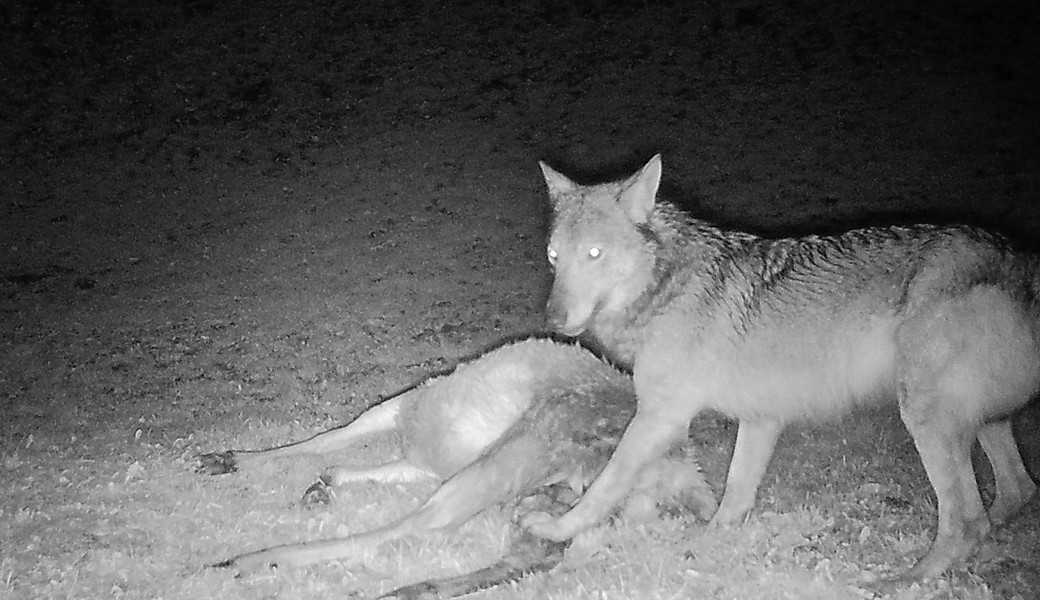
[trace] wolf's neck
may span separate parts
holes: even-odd
[[[668,202],[659,202],[646,224],[640,226],[640,230],[655,259],[652,276],[641,294],[624,310],[616,313],[600,315],[589,331],[595,342],[615,363],[630,368],[644,341],[651,322],[669,306],[675,306],[674,300],[681,295],[690,296],[682,302],[692,304],[701,301],[700,295],[710,292],[710,283],[719,281],[718,270],[728,268],[727,262],[745,253],[745,249],[759,238],[749,233],[723,230],[707,222],[694,219]]]
[[[680,209],[667,202],[659,201],[646,225],[643,226],[644,235],[653,243],[658,270],[665,274],[693,262],[712,262],[721,257],[739,253],[741,249],[760,238],[750,233],[722,229],[706,221],[695,219]]]

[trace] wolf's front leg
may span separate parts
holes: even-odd
[[[629,493],[645,468],[652,462],[661,458],[676,441],[684,438],[688,432],[689,420],[680,415],[666,414],[656,411],[638,411],[628,427],[611,459],[575,507],[562,516],[557,518],[541,512],[531,512],[522,519],[521,525],[537,536],[556,541],[566,540],[606,519]]]
[[[725,491],[719,508],[711,521],[711,525],[728,525],[742,522],[748,515],[753,506],[759,486],[775,447],[776,442],[782,429],[782,423],[765,420],[744,420],[739,423],[735,446],[728,473]]]

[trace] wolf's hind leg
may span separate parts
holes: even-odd
[[[372,481],[384,483],[409,482],[437,477],[435,473],[414,465],[406,459],[398,460],[370,467],[353,468],[340,466],[330,467],[322,477],[329,485],[338,486],[359,481]]]
[[[510,497],[512,478],[521,462],[520,458],[531,454],[529,444],[519,443],[509,447],[513,452],[502,451],[473,464],[443,483],[422,506],[393,524],[353,536],[278,546],[241,555],[214,565],[223,568],[237,568],[240,573],[249,573],[268,567],[292,567],[332,560],[352,560],[388,541],[410,534],[459,526],[483,510]],[[509,467],[509,471],[503,472],[502,465]]]
[[[991,514],[1005,519],[1034,487],[1025,480],[1009,424],[984,424],[987,418],[1008,414],[1024,404],[1040,385],[1040,351],[1032,334],[1032,323],[1017,301],[999,287],[977,286],[958,296],[920,303],[897,330],[898,351],[896,388],[902,420],[913,437],[938,501],[938,520],[935,538],[926,555],[904,576],[904,580],[933,578],[970,556],[992,526],[980,496],[970,453],[977,437],[994,465],[999,495]]]
[[[996,487],[996,494],[993,502],[989,509],[990,520],[995,524],[1003,523],[1028,501],[1036,493],[1037,486],[1026,470],[1012,433],[1011,421],[1007,419],[984,425],[978,434],[978,438],[993,468]]]
[[[335,497],[335,488],[352,482],[365,481],[371,481],[383,483],[407,482],[433,478],[436,474],[413,465],[404,459],[372,467],[352,468],[338,466],[329,468],[317,481],[307,488],[302,497],[301,504],[306,507],[331,504]]]
[[[373,481],[382,483],[407,482],[433,478],[436,474],[415,466],[405,459],[402,459],[372,467],[355,468],[341,467],[331,467],[315,482],[307,488],[301,499],[301,505],[308,507],[331,504],[336,495],[335,488],[352,482],[363,481]]]
[[[936,534],[930,550],[901,578],[908,581],[935,578],[971,554],[978,542],[989,532],[990,521],[983,507],[970,457],[970,451],[976,437],[976,426],[972,423],[965,423],[963,417],[935,408],[935,404],[916,398],[909,402],[901,398],[900,404],[904,422],[910,431],[938,500],[938,521]]]
[[[311,454],[323,454],[340,450],[368,435],[396,429],[396,418],[403,400],[408,391],[368,409],[349,424],[316,435],[306,440],[268,449],[253,451],[231,450],[219,453],[203,454],[196,458],[196,471],[212,474],[219,474],[260,465],[272,460],[288,457]],[[210,465],[220,466],[220,470],[214,468]]]
[[[730,463],[725,490],[720,506],[711,521],[711,525],[728,525],[742,522],[752,509],[758,489],[774,450],[779,435],[782,429],[781,423],[765,420],[744,420],[739,423],[733,455]]]
[[[425,504],[414,512],[394,523],[384,527],[351,536],[276,546],[240,555],[210,566],[236,569],[240,575],[253,573],[268,568],[288,568],[334,560],[361,560],[367,552],[375,551],[382,544],[415,532],[432,530],[460,523],[466,519],[459,517],[452,504],[444,501],[445,491],[443,485]]]
[[[238,575],[247,575],[271,568],[288,568],[334,560],[362,560],[366,554],[377,550],[382,544],[405,536],[416,530],[426,529],[411,515],[391,525],[351,536],[272,547],[240,555],[208,566],[214,568],[225,568],[237,570]]]

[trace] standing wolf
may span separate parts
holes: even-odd
[[[971,227],[914,226],[861,229],[834,236],[770,239],[720,229],[689,217],[656,198],[661,175],[659,155],[627,180],[591,186],[579,185],[541,163],[555,212],[547,252],[556,274],[546,309],[549,327],[567,336],[586,335],[620,364],[632,368],[639,407],[613,457],[577,506],[560,518],[530,513],[524,523],[534,534],[562,540],[599,521],[627,491],[642,468],[685,435],[691,418],[704,409],[715,409],[740,421],[724,494],[714,524],[740,523],[749,512],[781,429],[788,423],[844,413],[858,405],[896,399],[938,498],[938,533],[929,551],[904,577],[908,579],[933,578],[968,556],[983,535],[1026,503],[1036,490],[1017,450],[1008,417],[1036,394],[1040,381],[1040,259],[1014,251],[1002,237]],[[997,494],[986,515],[978,490],[969,452],[977,437],[994,468]]]
[[[519,511],[564,512],[606,464],[637,407],[631,379],[580,346],[532,338],[497,348],[445,375],[433,378],[371,408],[351,423],[297,443],[262,451],[230,451],[199,455],[196,469],[207,474],[221,474],[284,457],[321,454],[341,449],[369,434],[394,431],[399,436],[404,458],[372,468],[332,468],[305,494],[305,500],[325,499],[330,487],[361,479],[391,481],[435,476],[444,482],[418,509],[383,527],[346,537],[276,546],[237,556],[214,565],[248,572],[269,567],[290,567],[337,559],[354,558],[402,536],[459,526],[482,510],[503,503],[519,503]],[[478,571],[444,580],[424,582],[396,590],[389,595],[404,598],[452,597],[551,568],[559,562],[567,545],[541,539],[519,530],[502,560]],[[639,476],[630,499],[629,510],[644,510],[654,503],[681,503],[706,519],[716,507],[715,500],[695,461],[676,458],[655,461]]]

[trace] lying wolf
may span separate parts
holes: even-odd
[[[281,457],[324,453],[340,449],[368,434],[397,430],[405,458],[369,469],[332,468],[304,496],[324,500],[328,488],[360,479],[399,480],[428,476],[444,480],[440,487],[421,507],[389,525],[348,537],[276,546],[240,555],[215,565],[247,572],[268,567],[285,567],[360,556],[364,551],[409,534],[456,527],[488,507],[516,502],[520,514],[533,510],[561,515],[603,468],[635,411],[635,397],[631,379],[579,346],[531,338],[502,347],[371,408],[348,425],[295,444],[262,451],[229,451],[198,456],[198,471],[214,474],[225,473]],[[552,569],[560,560],[568,542],[556,543],[517,530],[508,552],[497,564],[460,577],[417,584],[392,593],[401,597],[450,597],[518,578],[527,573]],[[705,520],[715,510],[715,499],[695,462],[670,456],[652,463],[635,481],[627,506],[645,508],[650,502],[683,505]]]
[[[1010,417],[1040,390],[1040,257],[1017,249],[1001,236],[974,227],[919,225],[859,229],[837,235],[773,239],[723,229],[690,217],[656,196],[662,172],[659,155],[626,180],[583,186],[542,164],[554,213],[547,254],[556,274],[546,308],[549,326],[559,334],[582,337],[633,373],[639,408],[611,460],[575,508],[560,518],[532,513],[524,521],[535,534],[563,541],[604,518],[634,485],[643,469],[685,436],[692,417],[711,408],[740,421],[725,491],[714,524],[734,524],[747,518],[781,429],[788,423],[838,416],[863,403],[896,401],[938,498],[938,528],[932,547],[906,575],[907,579],[933,578],[969,556],[994,523],[1004,522],[1034,495],[1037,486],[1027,472],[1013,438]],[[977,437],[996,474],[996,496],[986,513],[977,486],[969,451]]]

